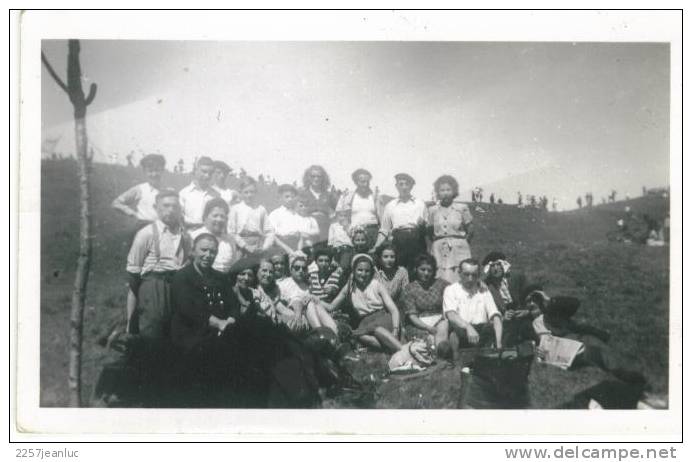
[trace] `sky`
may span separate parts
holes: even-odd
[[[250,175],[267,174],[281,183],[299,180],[308,164],[323,164],[337,188],[352,187],[350,173],[361,166],[373,172],[373,183],[386,193],[394,194],[393,174],[408,171],[417,181],[414,194],[429,200],[433,181],[441,174],[453,174],[459,181],[462,198],[469,199],[472,187],[479,186],[512,204],[518,192],[554,197],[560,209],[575,208],[577,196],[591,190],[597,202],[615,188],[620,197],[640,195],[642,188],[669,185],[669,45],[662,43],[571,43],[460,42],[243,42],[84,40],[81,55],[84,84],[98,83],[98,93],[87,114],[88,133],[98,161],[125,163],[125,154],[135,151],[135,161],[144,153],[159,152],[167,158],[170,170],[180,157],[189,165],[195,157],[205,155],[225,161],[235,169],[244,168]],[[42,73],[42,133],[44,144],[66,154],[74,149],[72,110],[67,98],[44,69]],[[43,41],[42,49],[58,73],[65,76],[67,41]]]

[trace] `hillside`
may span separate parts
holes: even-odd
[[[472,210],[477,224],[476,238],[471,244],[474,256],[481,258],[492,249],[504,250],[515,268],[524,272],[531,280],[543,283],[550,293],[578,296],[583,302],[577,317],[611,331],[614,346],[631,356],[632,362],[642,368],[655,391],[666,393],[668,384],[669,249],[644,247],[611,243],[606,240],[606,233],[613,229],[626,204],[620,202],[587,209],[556,213],[522,209],[510,206],[482,204],[483,212]],[[46,161],[42,163],[41,182],[42,217],[41,225],[41,406],[64,406],[67,401],[67,345],[71,288],[78,247],[78,188],[75,162],[70,160]],[[115,195],[142,180],[140,170],[96,163],[93,168],[93,189],[94,259],[88,288],[84,351],[84,394],[89,396],[106,351],[96,343],[123,315],[126,289],[125,260],[132,231],[122,216],[111,210],[110,204]],[[533,407],[552,407],[558,404],[555,388],[562,394],[579,391],[602,376],[591,368],[565,373],[547,373],[545,368],[535,367],[531,379],[536,391]],[[636,212],[662,218],[667,213],[668,203],[661,197],[643,197],[627,202]],[[179,189],[190,181],[188,176],[168,174],[164,181]],[[271,210],[273,204],[271,187],[259,191]]]

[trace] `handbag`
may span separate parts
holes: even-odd
[[[479,349],[472,361],[470,368],[462,370],[462,381],[466,382],[463,387],[460,408],[483,409],[520,409],[528,407],[528,377],[534,356],[534,346],[532,342],[525,342],[515,347],[502,349]]]

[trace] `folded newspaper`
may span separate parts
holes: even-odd
[[[584,344],[578,341],[546,334],[541,336],[539,347],[544,353],[543,358],[539,360],[548,364],[553,365],[565,370],[569,369],[577,355],[581,354],[584,350]]]

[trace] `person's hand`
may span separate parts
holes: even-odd
[[[433,335],[436,335],[437,333],[437,328],[434,326],[428,326],[426,330],[427,330],[427,332]]]
[[[470,344],[475,345],[479,343],[480,338],[478,332],[472,327],[474,326],[469,325],[466,329],[467,337]]]
[[[504,319],[507,320],[511,320],[515,318],[516,314],[517,313],[513,310],[507,310],[504,315]]]
[[[528,310],[515,310],[515,317],[520,318],[522,318],[530,315],[530,311]]]
[[[539,347],[536,348],[536,354],[537,358],[541,360],[545,360],[546,359],[547,353],[545,349],[544,349],[539,346]]]
[[[400,339],[400,328],[398,327],[394,327],[392,331],[393,334],[395,338]]]
[[[338,292],[338,288],[333,286],[330,286],[325,289],[326,294],[330,296],[335,294]]]

